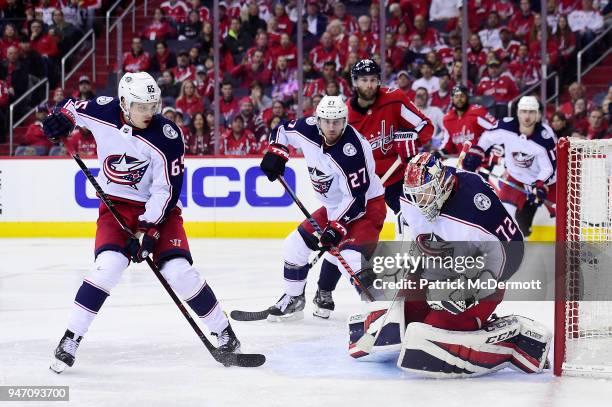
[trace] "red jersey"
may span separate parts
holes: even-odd
[[[225,120],[225,121],[229,122],[234,115],[239,111],[239,100],[235,97],[230,98],[232,99],[227,100],[222,97],[221,96],[219,105],[220,113]]]
[[[42,121],[36,121],[29,125],[23,138],[23,142],[28,146],[37,147],[44,147],[49,150],[53,145],[53,144],[45,135],[42,128]]]
[[[145,39],[153,41],[166,39],[173,36],[177,32],[167,21],[163,21],[159,22],[154,21],[145,28],[142,35]]]
[[[125,52],[123,58],[123,71],[128,72],[134,73],[149,70],[150,64],[150,57],[147,52],[143,52],[139,55],[135,55],[131,52]]]
[[[380,88],[378,95],[374,104],[364,110],[359,106],[355,97],[350,99],[347,103],[348,107],[348,122],[370,142],[376,164],[376,174],[382,177],[398,157],[398,153],[393,140],[394,131],[402,130],[419,129],[419,138],[417,143],[419,147],[427,144],[431,139],[433,132],[433,126],[430,120],[418,110],[400,89]],[[383,186],[388,186],[401,180],[403,176],[403,166],[392,174]]]
[[[189,9],[185,2],[179,0],[174,2],[172,1],[166,1],[161,4],[160,8],[164,11],[167,16],[177,22],[184,22],[189,11]]]
[[[430,100],[430,105],[440,108],[443,112],[447,112],[451,103],[451,96],[448,90],[444,95],[439,90],[435,92],[430,96],[431,102]]]
[[[192,117],[196,113],[201,113],[204,111],[204,107],[203,102],[201,98],[195,96],[189,99],[185,96],[182,98],[178,98],[176,101],[176,108],[181,110],[182,112],[187,114]]]
[[[460,117],[455,108],[451,108],[447,114],[443,117],[443,131],[444,137],[441,144],[443,150],[448,154],[457,154],[462,150],[464,141],[471,141],[473,145],[477,143],[479,138],[484,131],[494,128],[498,121],[490,114],[486,108],[476,104],[471,104],[468,108]]]
[[[86,132],[87,134],[86,136],[83,132],[77,129],[73,131],[67,141],[67,148],[71,153],[73,152],[78,154],[84,157],[95,157],[97,154],[97,148],[94,136],[90,132]]]
[[[240,156],[252,154],[256,154],[259,152],[257,140],[254,134],[249,129],[244,129],[240,138],[236,139],[233,135],[232,129],[229,129],[221,135],[219,153],[223,155]]]
[[[335,62],[336,66],[340,66],[339,53],[337,48],[333,47],[326,49],[322,45],[318,45],[311,50],[309,54],[309,57],[317,71],[322,71],[324,63],[328,61]]]
[[[519,94],[519,90],[513,78],[509,75],[502,74],[496,78],[492,78],[488,76],[482,78],[476,90],[476,95],[485,95],[492,96],[496,103],[507,103]]]
[[[507,46],[503,46],[503,42],[500,47],[494,50],[495,54],[499,61],[513,61],[518,55],[520,44],[518,41],[510,40]]]
[[[174,66],[171,70],[177,82],[181,82],[185,80],[195,80],[196,76],[196,69],[193,65],[189,65],[185,67]]]

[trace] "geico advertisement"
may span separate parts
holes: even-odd
[[[270,183],[259,168],[260,158],[205,159],[186,159],[184,178],[180,199],[186,221],[224,221],[228,222],[253,221],[269,221],[274,222],[303,220],[303,216],[290,197],[278,182]],[[15,159],[0,161],[0,221],[12,222],[19,221],[31,222],[36,221],[92,221],[96,219],[99,202],[94,190],[73,160],[69,159]],[[320,206],[314,195],[304,159],[291,159],[288,164],[285,176],[288,183],[293,187],[304,204],[313,211]],[[84,160],[95,176],[99,171],[98,160]]]

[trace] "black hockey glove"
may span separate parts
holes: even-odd
[[[58,142],[62,137],[66,137],[71,133],[75,126],[75,117],[73,113],[67,109],[59,107],[56,107],[48,116],[44,118],[42,123],[43,127],[43,131],[47,138],[54,142]]]
[[[537,204],[538,205],[542,204],[546,199],[548,192],[548,188],[542,180],[537,180],[531,187],[531,192],[529,193],[527,198],[528,202]]]
[[[141,221],[139,223],[137,232],[135,233],[135,237],[130,237],[127,242],[126,247],[132,261],[139,263],[145,260],[153,251],[160,235],[155,225]]]
[[[348,232],[344,225],[337,221],[330,221],[326,227],[323,231],[319,240],[321,245],[324,247],[337,247],[338,245],[346,235]]]
[[[289,152],[286,146],[276,143],[271,143],[269,146],[260,164],[260,168],[270,181],[275,181],[280,175],[284,175],[286,162],[289,160]]]
[[[477,170],[477,168],[481,166],[483,161],[485,158],[485,153],[483,149],[476,145],[471,147],[466,154],[462,165],[464,170],[473,172]]]

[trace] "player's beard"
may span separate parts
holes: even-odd
[[[468,106],[468,102],[466,101],[460,108],[457,104],[453,103],[452,104],[455,110],[456,110],[461,113],[465,112],[467,110]]]
[[[366,102],[371,103],[373,103],[376,99],[378,92],[380,88],[378,85],[376,88],[370,91],[368,91],[364,92],[357,87],[355,87],[355,90],[359,99],[361,99]]]

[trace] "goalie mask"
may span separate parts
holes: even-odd
[[[437,218],[444,203],[452,191],[454,184],[455,177],[449,169],[442,164],[440,160],[430,153],[420,153],[411,159],[406,168],[404,178],[403,191],[404,195],[408,202],[418,208],[425,217],[431,222]]]
[[[137,127],[143,127],[141,123],[135,123],[136,116],[158,114],[161,113],[161,90],[152,76],[145,72],[140,72],[136,73],[125,73],[119,82],[118,95],[120,102],[120,106],[125,116],[126,120]]]

